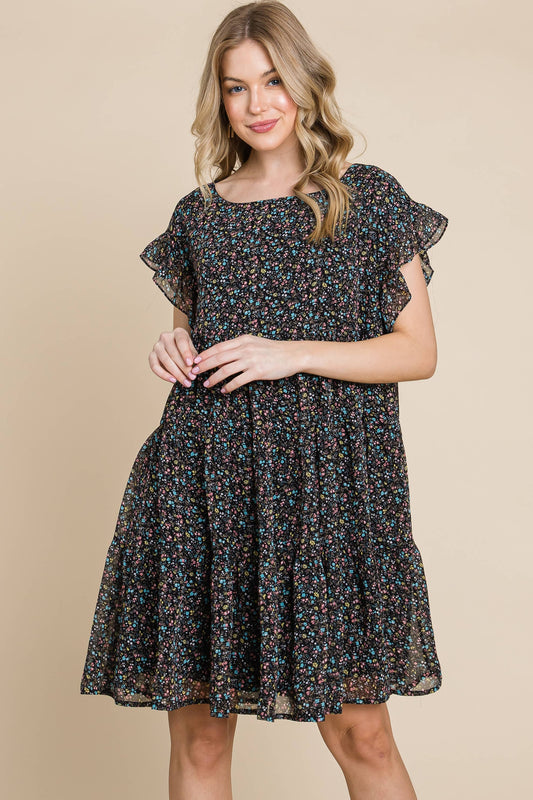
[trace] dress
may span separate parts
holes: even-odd
[[[284,379],[252,381],[226,395],[202,383],[215,369],[186,386],[172,383],[159,424],[141,446],[128,479],[102,575],[80,688],[82,694],[110,695],[118,705],[170,710],[194,703],[209,703],[211,717],[245,712],[263,720],[319,721],[328,713],[342,713],[342,703],[380,703],[395,695],[424,695],[441,688],[441,669],[435,645],[422,557],[412,535],[407,467],[399,420],[398,383],[364,384],[299,373]],[[199,186],[178,201],[166,230],[146,246],[139,257],[154,271],[152,278],[173,304],[187,313],[196,351],[245,333],[276,339],[363,340],[392,331],[395,318],[412,296],[398,267],[420,253],[427,284],[434,273],[426,251],[443,235],[449,219],[426,205],[413,201],[393,176],[376,165],[353,163],[341,178],[353,197],[348,229],[332,243],[329,237],[318,244],[304,241],[316,222],[310,208],[295,196],[240,203],[222,199],[211,182],[213,200],[205,206]],[[325,211],[327,193],[311,193]]]

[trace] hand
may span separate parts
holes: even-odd
[[[148,360],[151,368],[154,373],[165,380],[175,383],[176,380],[187,387],[191,385],[191,381],[195,376],[191,371],[194,357],[198,354],[193,344],[188,331],[184,328],[177,327],[172,331],[162,333],[149,355]]]
[[[222,387],[221,392],[228,393],[253,380],[274,380],[290,376],[299,371],[299,341],[280,340],[271,340],[264,337],[250,334],[245,334],[232,339],[220,342],[204,350],[194,358],[193,374],[199,375],[203,372],[217,367],[221,367],[210,376],[204,384],[211,388],[230,375],[241,373]]]

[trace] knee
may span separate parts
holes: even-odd
[[[345,760],[370,762],[378,764],[387,762],[392,756],[394,745],[392,734],[387,726],[378,723],[367,725],[352,725],[341,730],[338,740],[338,746]]]
[[[198,769],[207,768],[214,766],[222,759],[226,757],[228,750],[228,745],[227,736],[224,736],[219,733],[214,734],[207,731],[194,731],[189,738],[186,746],[187,760]]]
[[[231,714],[226,718],[210,716],[209,704],[205,703],[187,705],[181,708],[170,711],[168,717],[171,742],[171,762],[176,762],[183,767],[188,764],[198,769],[209,769],[214,767],[222,760],[231,759],[233,741],[237,720],[237,714]]]
[[[184,749],[187,761],[197,769],[210,769],[222,760],[227,757],[231,749],[228,733],[224,726],[219,726],[214,730],[211,728],[198,727],[191,730],[184,745]]]

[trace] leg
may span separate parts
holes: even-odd
[[[327,714],[325,720],[317,722],[320,734],[342,770],[348,786],[350,800],[416,800],[416,794],[395,742],[386,703],[378,704],[343,704],[342,714]]]
[[[232,714],[227,718],[211,717],[208,703],[190,705],[168,712],[171,747],[169,773],[169,800],[232,800],[231,773],[231,765],[233,742],[237,721],[237,714]]]

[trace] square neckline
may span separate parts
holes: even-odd
[[[213,181],[208,184],[208,185],[213,191],[215,197],[227,205],[242,206],[246,206],[279,201],[283,201],[295,199],[301,199],[294,195],[288,195],[277,197],[251,201],[230,201],[222,196],[215,187],[217,182]],[[339,179],[342,182],[346,175],[350,172],[351,168],[356,166],[357,162],[353,162],[348,166],[343,174]],[[306,194],[311,197],[322,194],[325,190],[321,189]]]

